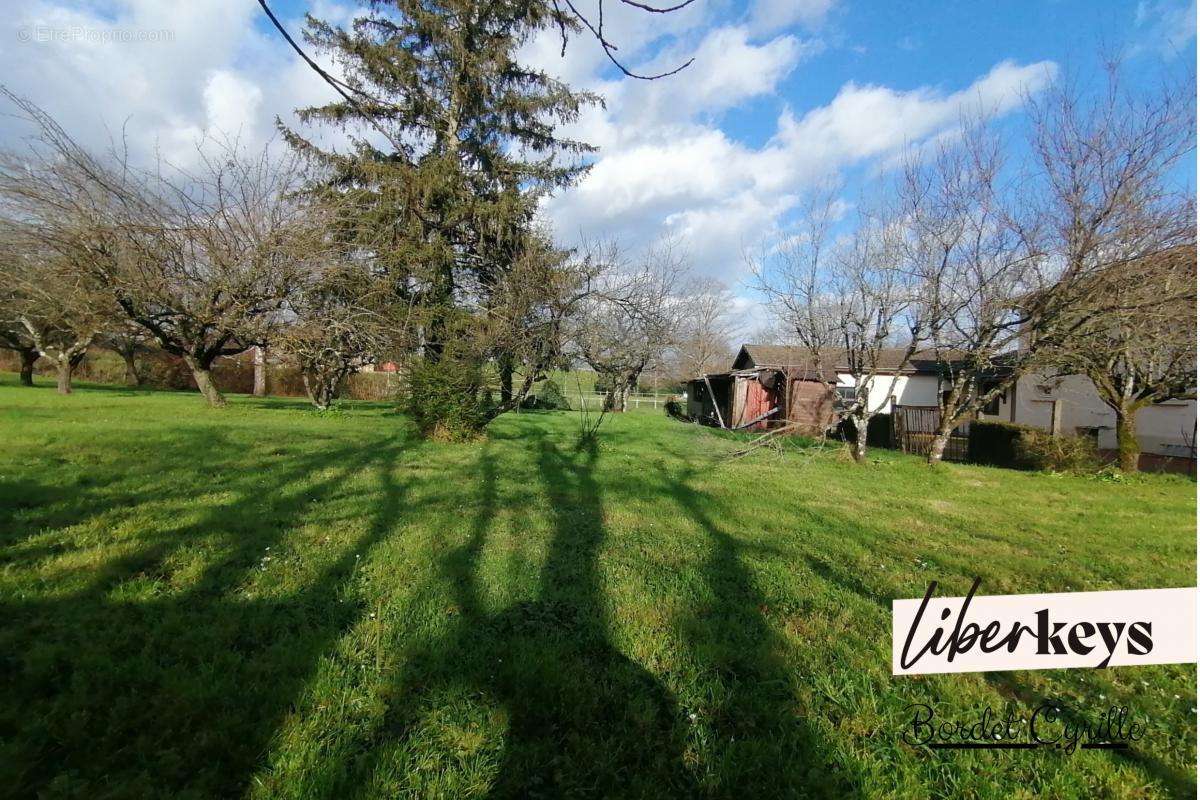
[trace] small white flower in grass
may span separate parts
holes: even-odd
[[[1180,699],[1180,695],[1176,694],[1174,695],[1174,699]]]
[[[1099,699],[1103,700],[1107,698],[1106,697],[1104,694],[1100,694],[1099,697]]]
[[[690,712],[688,715],[689,719],[693,723],[697,721],[698,717],[697,716],[694,712]]]
[[[1146,680],[1145,682],[1143,679],[1142,684],[1144,687],[1148,687],[1150,685]]]

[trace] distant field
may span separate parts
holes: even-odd
[[[980,574],[986,594],[1186,586],[1195,583],[1195,482],[1175,476],[1144,476],[1119,482],[956,465],[930,470],[918,459],[885,451],[858,467],[831,450],[795,448],[729,461],[734,437],[643,412],[606,420],[598,450],[575,448],[576,413],[524,412],[496,420],[486,441],[468,445],[426,444],[389,405],[356,403],[319,415],[300,401],[234,396],[226,410],[209,410],[196,395],[84,386],[68,398],[0,376],[0,796],[17,797],[670,797],[1189,797],[1195,794],[1195,667],[1177,666],[892,678],[890,671],[890,600],[921,595],[931,578],[960,593]],[[1087,714],[1126,704],[1150,729],[1131,751],[926,751],[900,743],[909,703],[927,703],[952,716],[1013,702],[1025,710],[1054,697]]]

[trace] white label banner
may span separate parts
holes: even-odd
[[[938,597],[934,582],[924,598],[893,600],[893,675],[937,673],[1099,667],[1197,662],[1197,588],[1183,588],[1038,594],[977,596],[978,579],[967,597]]]

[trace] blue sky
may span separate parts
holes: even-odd
[[[1195,4],[1189,0],[1001,2],[865,2],[861,0],[702,0],[668,17],[650,16],[607,0],[607,27],[630,66],[654,69],[694,55],[697,62],[678,76],[647,84],[620,77],[592,41],[580,38],[561,59],[556,33],[551,30],[527,47],[522,57],[607,98],[608,109],[590,111],[569,133],[601,146],[593,170],[578,186],[547,201],[544,211],[565,245],[585,236],[615,236],[633,251],[659,236],[674,236],[688,248],[698,271],[721,278],[738,290],[748,313],[754,302],[743,288],[745,251],[788,234],[799,196],[830,176],[845,181],[848,204],[865,183],[885,176],[905,150],[952,129],[964,107],[982,105],[996,112],[1019,142],[1022,91],[1037,92],[1069,72],[1094,82],[1099,49],[1122,50],[1134,86],[1195,65]],[[186,162],[203,136],[232,132],[249,142],[270,139],[276,115],[290,121],[293,108],[330,99],[330,90],[295,57],[263,18],[255,0],[33,0],[9,10],[0,26],[0,72],[6,85],[44,106],[84,142],[99,147],[123,129],[135,154]],[[276,0],[273,5],[295,33],[304,9],[339,24],[350,20],[355,5],[337,0]],[[12,144],[21,131],[10,121],[0,120],[0,143]],[[166,35],[133,42],[111,34],[149,31]],[[1179,180],[1194,185],[1194,160],[1180,169]],[[325,141],[336,146],[340,135],[328,131]]]

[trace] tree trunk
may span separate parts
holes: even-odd
[[[57,355],[53,357],[56,365],[57,379],[57,393],[64,395],[71,394],[73,390],[72,381],[74,371],[85,358],[87,344],[78,342],[65,350],[59,351]]]
[[[26,386],[33,386],[33,371],[34,365],[40,355],[35,349],[20,350],[21,363],[20,372],[20,384]]]
[[[945,448],[952,433],[955,427],[953,419],[941,421],[932,441],[927,459],[928,465],[935,465],[942,461]]]
[[[72,377],[75,366],[71,359],[61,355],[56,359],[57,381],[57,390],[58,394],[67,395],[72,393]]]
[[[603,410],[612,413],[621,413],[625,411],[626,407],[625,395],[628,383],[627,378],[619,373],[610,373],[606,376],[611,381],[606,389],[602,406]]]
[[[628,382],[622,381],[616,384],[610,391],[610,399],[607,404],[611,412],[616,413],[623,413],[627,410],[628,396]]]
[[[306,393],[314,407],[318,410],[323,411],[328,410],[340,393],[339,388],[346,377],[347,372],[337,371],[326,373],[319,370],[302,371],[302,380]]]
[[[1136,408],[1126,404],[1116,408],[1116,430],[1118,457],[1118,465],[1121,470],[1128,473],[1136,473],[1139,469],[1141,447],[1136,434]]]
[[[430,303],[430,314],[425,332],[423,351],[424,358],[429,363],[439,363],[442,359],[444,348],[448,338],[454,302],[454,287],[453,262],[445,258],[442,263],[435,265],[432,283],[429,291]]]
[[[867,455],[867,439],[869,418],[855,418],[855,439],[852,456],[857,463],[861,463],[865,462]]]
[[[964,379],[958,377],[953,384],[947,395],[939,405],[939,425],[932,441],[927,461],[930,466],[936,465],[942,461],[945,448],[955,427],[956,417],[947,413],[947,409],[959,409],[959,413],[965,411],[963,405],[959,402],[963,392],[967,390]]]
[[[136,356],[131,353],[124,353],[122,356],[125,363],[125,373],[124,380],[126,385],[132,387],[140,387],[144,380],[137,367]]]
[[[306,393],[314,407],[318,410],[323,411],[328,408],[328,402],[325,398],[323,387],[324,383],[320,374],[305,372],[302,373],[302,380]]]
[[[254,350],[253,361],[254,374],[253,395],[257,397],[265,397],[267,394],[267,376],[264,349],[260,346],[255,346]]]
[[[223,407],[227,404],[224,397],[213,382],[210,369],[210,363],[203,363],[190,356],[185,356],[184,360],[190,369],[199,390],[211,407]]]

